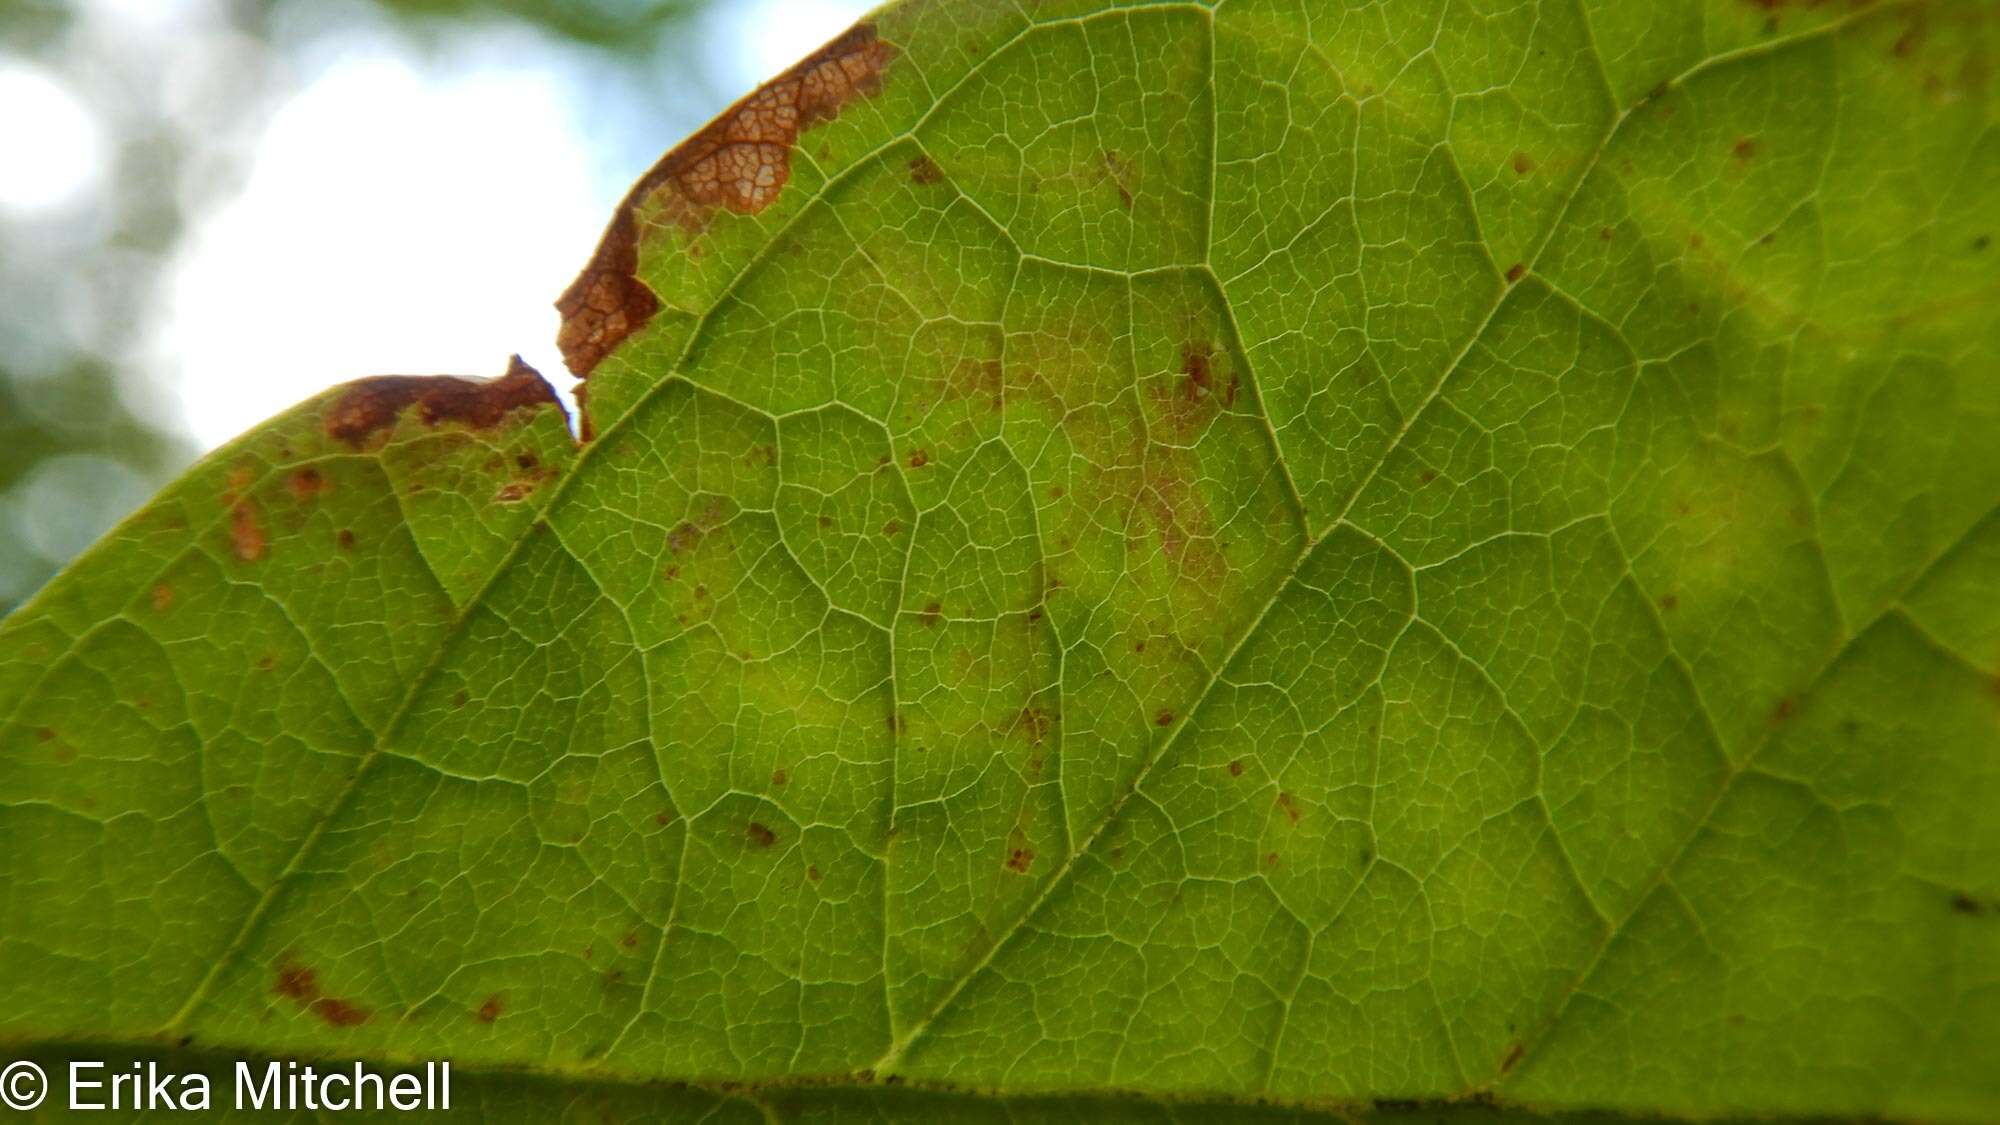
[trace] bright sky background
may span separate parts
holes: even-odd
[[[61,205],[83,190],[97,174],[102,157],[102,135],[82,103],[54,77],[27,62],[0,61],[0,144],[0,153],[10,154],[0,161],[0,210],[30,214]]]
[[[295,95],[278,107],[255,146],[245,190],[194,230],[169,283],[156,353],[176,386],[188,427],[204,448],[220,444],[263,418],[333,383],[377,373],[498,375],[516,351],[566,390],[569,380],[552,345],[558,323],[550,303],[585,261],[614,204],[651,160],[605,161],[590,131],[591,76],[584,65],[547,52],[512,49],[503,37],[420,56],[384,34],[319,50]],[[0,142],[0,207],[19,213],[61,205],[101,176],[99,135],[82,104],[50,76],[23,65],[0,64]],[[658,122],[656,156],[737,97],[838,33],[873,6],[865,0],[725,0],[702,34],[706,44],[736,47],[717,79],[729,94],[717,105],[687,105],[683,119]]]

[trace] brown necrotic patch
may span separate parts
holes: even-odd
[[[490,381],[448,376],[377,376],[353,381],[324,417],[324,426],[328,435],[358,448],[373,435],[390,428],[405,410],[415,406],[423,423],[434,426],[451,420],[484,430],[497,426],[516,410],[562,407],[551,385],[534,369],[515,355],[506,374]]]
[[[295,471],[287,477],[287,485],[294,498],[302,502],[311,500],[330,487],[325,477],[317,468],[307,467]]]
[[[318,994],[316,975],[312,969],[288,963],[279,968],[274,989],[281,996],[304,1003],[316,998]]]
[[[1181,370],[1185,378],[1181,388],[1181,396],[1188,405],[1208,405],[1213,398],[1224,409],[1233,408],[1238,388],[1238,376],[1232,371],[1224,373],[1217,370],[1216,351],[1213,345],[1203,342],[1190,342],[1183,345],[1181,356]]]
[[[1023,709],[1016,726],[1026,737],[1031,744],[1040,745],[1047,740],[1054,726],[1055,718],[1049,711],[1039,706],[1030,706]]]
[[[1961,891],[1953,894],[1950,901],[1952,911],[1959,914],[1976,917],[1982,917],[2000,912],[2000,899],[1983,899],[1966,892]]]
[[[268,537],[257,509],[248,498],[238,498],[230,507],[230,534],[232,551],[240,561],[253,562],[263,559],[268,547]]]
[[[1135,198],[1131,185],[1132,173],[1129,163],[1116,151],[1105,151],[1102,156],[1106,174],[1116,190],[1121,208],[1127,211],[1132,210]]]
[[[277,966],[273,991],[278,995],[297,1004],[303,1009],[314,1014],[332,1028],[349,1028],[367,1022],[371,1015],[367,1010],[346,1000],[324,995],[314,970],[289,960]]]
[[[894,49],[879,40],[872,25],[860,23],[744,99],[662,158],[632,189],[618,207],[590,262],[555,304],[563,319],[557,341],[570,372],[583,379],[623,340],[659,311],[658,297],[637,277],[639,208],[653,202],[686,229],[699,230],[718,208],[751,215],[768,208],[790,180],[790,153],[802,131],[835,117],[849,101],[877,92]]]
[[[357,1026],[366,1022],[369,1017],[367,1011],[345,1001],[334,998],[323,998],[314,1002],[312,1006],[312,1011],[330,1026],[342,1028]]]

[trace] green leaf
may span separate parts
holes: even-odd
[[[494,383],[379,379],[328,392],[217,452],[58,579],[0,632],[0,1039],[43,1057],[455,1061],[469,1118],[1198,1119],[1545,1113],[2000,1118],[2000,280],[1994,5],[1746,2],[1038,3],[932,0],[887,8],[670,154],[635,190],[562,306],[564,353],[589,384],[581,445],[525,367]]]

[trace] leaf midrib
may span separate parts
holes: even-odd
[[[449,1059],[455,1080],[542,1083],[581,1098],[590,1095],[690,1092],[711,1096],[719,1103],[740,1102],[771,1115],[775,1107],[767,1100],[779,1095],[850,1094],[925,1094],[981,1102],[1027,1106],[1066,1102],[1085,1107],[1141,1104],[1190,1109],[1290,1111],[1348,1125],[1384,1111],[1462,1114],[1477,1125],[1489,1125],[1509,1110],[1541,1118],[1554,1113],[1582,1113],[1660,1125],[1691,1119],[1529,1104],[1481,1094],[1456,1097],[1388,1100],[1364,1097],[1315,1098],[1212,1090],[1169,1090],[1136,1086],[1044,1087],[1005,1087],[846,1072],[790,1075],[750,1079],[704,1076],[660,1078],[591,1067],[529,1062],[464,1061]],[[16,1041],[0,1038],[0,1046],[11,1052],[85,1056],[107,1062],[121,1054],[175,1061],[178,1074],[224,1069],[242,1061],[255,1065],[266,1061],[333,1062],[382,1070],[419,1069],[440,1057],[379,1050],[348,1051],[309,1058],[295,1054],[274,1055],[261,1047],[235,1052],[213,1045],[143,1037],[82,1036]],[[1758,1118],[1771,1125],[1825,1121],[1823,1116],[1803,1113]],[[1899,1125],[1900,1118],[1878,1118],[1885,1125]]]

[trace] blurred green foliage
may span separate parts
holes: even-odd
[[[681,27],[701,6],[688,0],[660,0],[651,4],[629,0],[374,0],[380,10],[417,26],[449,25],[474,20],[510,19],[535,26],[552,36],[628,55],[651,55],[664,35]],[[272,4],[296,3],[300,0],[266,0]]]

